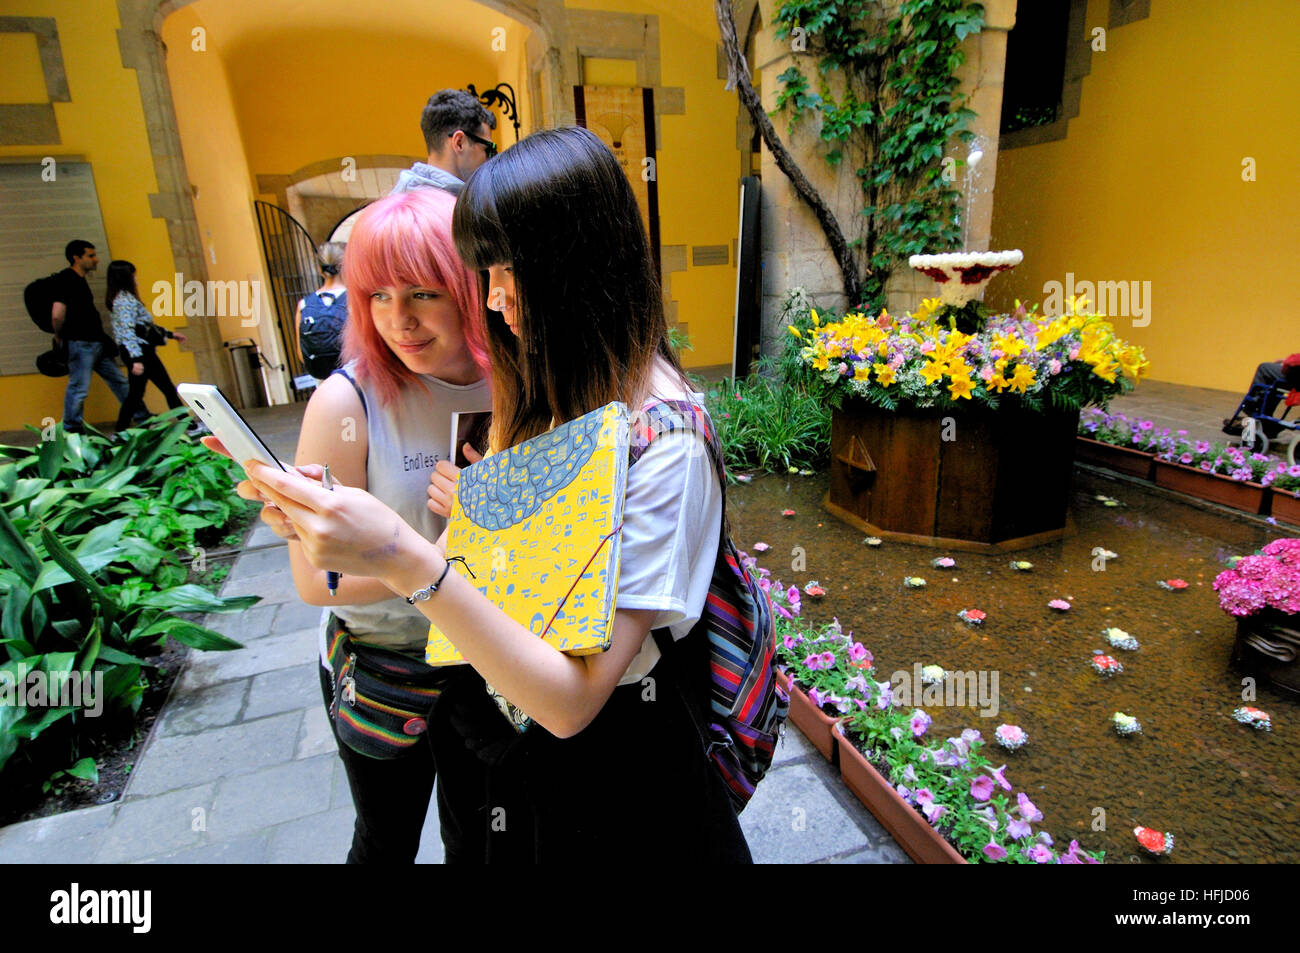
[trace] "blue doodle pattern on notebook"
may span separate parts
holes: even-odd
[[[601,414],[591,413],[569,422],[531,441],[532,446],[515,447],[489,457],[473,467],[463,470],[458,479],[457,492],[462,509],[473,522],[486,529],[501,530],[521,522],[540,508],[542,504],[570,483],[595,450],[602,421]]]

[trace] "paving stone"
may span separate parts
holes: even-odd
[[[212,729],[195,734],[155,738],[142,755],[133,773],[126,792],[127,797],[148,796],[254,771],[291,760],[295,751],[301,715],[295,713],[287,713],[250,722]],[[151,851],[139,856],[151,856],[159,852]]]
[[[100,848],[94,859],[99,863],[125,863],[197,846],[203,839],[202,830],[195,830],[196,819],[210,825],[215,784],[203,784],[157,796],[125,801],[119,807],[112,825],[100,838]]]
[[[778,742],[773,761],[773,766],[801,759],[813,754],[820,755],[813,746],[793,724],[787,723]]]
[[[334,761],[334,769],[331,784],[331,799],[330,804],[331,808],[352,807],[353,803],[351,792],[343,762],[336,754]]]
[[[258,604],[249,609],[238,612],[226,613],[208,613],[201,624],[217,632],[242,643],[264,637],[272,632],[272,622],[279,607],[277,604]]]
[[[248,691],[250,679],[240,679],[201,689],[186,688],[183,682],[177,686],[167,700],[165,710],[156,730],[157,737],[194,733],[212,728],[233,724],[238,720]]]
[[[186,669],[179,682],[180,689],[189,691],[236,679],[241,679],[280,669],[298,666],[316,657],[316,634],[314,630],[305,629],[294,632],[255,640],[242,649],[231,652],[191,654]]]
[[[837,864],[910,864],[915,863],[898,844],[890,839],[889,843],[826,859],[820,863]]]
[[[207,834],[212,841],[231,839],[305,816],[325,812],[330,804],[333,756],[326,755],[300,761],[291,761],[238,777],[224,779],[220,782],[213,809],[209,817]]]
[[[441,838],[439,817],[437,807],[436,798],[433,798],[422,830],[420,847],[416,859],[416,864],[444,864],[445,856],[444,848]]]
[[[245,553],[238,557],[227,578],[230,582],[253,579],[272,573],[290,571],[290,566],[287,545],[275,548]]]
[[[355,819],[355,811],[349,802],[347,806],[315,814],[279,825],[270,832],[267,863],[341,864],[345,862],[352,842]]]
[[[319,663],[314,660],[305,663],[257,675],[252,680],[248,695],[248,703],[243,715],[246,721],[267,715],[291,710],[298,711],[310,706],[323,709],[321,690],[318,673]]]
[[[304,628],[318,628],[323,611],[321,606],[309,605],[300,601],[291,601],[280,604],[278,613],[275,617],[272,629],[273,633],[280,633],[294,631]]]
[[[228,579],[223,586],[221,594],[225,596],[239,596],[256,595],[261,597],[264,604],[281,603],[299,598],[290,570],[286,564],[283,568],[250,577]]]
[[[759,786],[754,798],[741,816],[741,823],[755,861],[761,863],[807,863],[855,848],[867,846],[867,839],[850,814],[838,803],[815,773],[806,764],[788,764],[769,773]]]
[[[287,542],[280,537],[265,523],[259,517],[254,525],[253,530],[244,543],[244,548],[247,549],[276,544],[287,547]]]
[[[269,835],[265,833],[258,833],[245,837],[223,842],[204,844],[198,847],[149,858],[135,863],[164,864],[266,864]]]
[[[300,759],[335,753],[337,749],[337,743],[331,727],[328,714],[318,697],[316,704],[307,708],[303,713],[295,759]]]
[[[0,864],[54,863],[87,863],[92,859],[99,846],[98,840],[111,825],[119,805],[114,803],[69,812],[10,825],[0,829]]]

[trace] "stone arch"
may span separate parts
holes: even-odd
[[[183,152],[161,36],[162,23],[170,15],[197,0],[118,0],[119,21],[118,40],[123,67],[136,70],[158,191],[148,196],[152,216],[165,221],[176,269],[192,280],[207,281],[207,268]],[[533,70],[530,92],[543,124],[549,124],[550,116],[540,113],[544,102],[552,111],[558,100],[559,78],[554,67],[559,62],[537,0],[471,0],[517,20],[534,32],[529,43],[529,55],[539,67]],[[215,321],[191,325],[186,349],[193,352],[200,377],[234,394],[235,384],[229,362],[225,360],[220,330]],[[550,96],[542,96],[544,83]]]

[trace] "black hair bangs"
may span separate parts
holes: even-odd
[[[494,265],[512,263],[513,255],[507,231],[497,207],[494,185],[495,159],[487,162],[475,172],[457,198],[452,221],[454,242],[458,253],[465,265],[472,270],[482,271]]]

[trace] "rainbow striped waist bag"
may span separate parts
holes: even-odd
[[[329,714],[339,741],[358,753],[381,760],[395,759],[423,739],[434,704],[447,678],[447,670],[431,667],[421,660],[394,651],[356,642],[339,619],[331,615],[326,632],[333,691]]]

